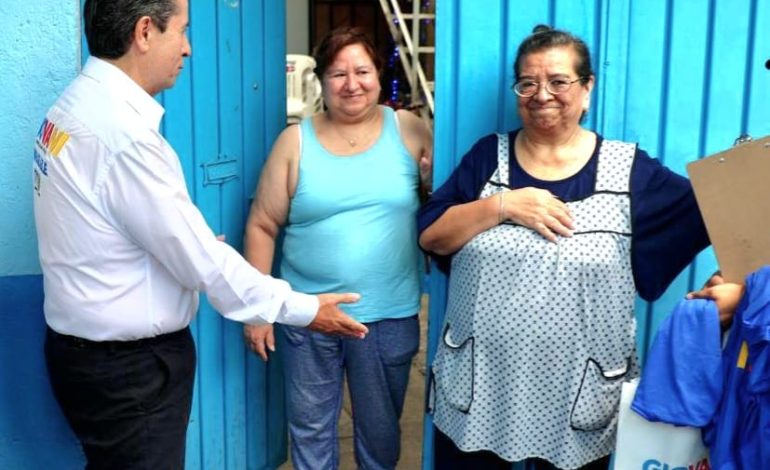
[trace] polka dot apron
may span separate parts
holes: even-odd
[[[477,235],[453,256],[446,318],[433,366],[432,401],[435,425],[465,451],[490,450],[510,462],[538,456],[563,469],[573,469],[611,453],[614,444],[621,383],[639,375],[635,349],[634,286],[631,265],[630,173],[636,149],[633,144],[604,140],[601,144],[594,192],[588,198],[567,202],[575,222],[574,236],[551,243],[532,229],[506,222]],[[506,189],[509,181],[509,135],[501,133],[498,137],[498,168],[481,191],[481,199]]]

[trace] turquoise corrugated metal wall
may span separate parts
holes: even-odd
[[[513,80],[512,63],[519,43],[539,22],[568,30],[583,38],[592,52],[597,84],[586,126],[609,138],[635,141],[674,170],[683,173],[687,162],[731,146],[737,136],[746,132],[756,137],[770,134],[770,73],[763,66],[770,54],[770,0],[553,0],[536,2],[519,0],[445,0],[437,2],[435,153],[435,185],[440,186],[475,140],[489,133],[518,127],[514,94],[509,90]],[[640,352],[643,356],[659,323],[685,292],[702,283],[715,268],[713,253],[709,250],[679,276],[657,303],[637,302]],[[429,360],[433,358],[445,307],[446,279],[434,268],[430,286]],[[427,418],[424,468],[432,468],[431,423]]]
[[[167,110],[162,130],[179,154],[191,194],[214,231],[226,235],[227,242],[240,250],[249,197],[253,193],[259,172],[273,142],[285,124],[285,2],[266,0],[190,2],[192,56],[176,86],[159,97]],[[244,348],[240,324],[226,321],[204,301],[192,327],[198,350],[198,372],[188,438],[187,469],[215,469],[273,468],[286,459],[282,392],[275,360],[266,365]]]

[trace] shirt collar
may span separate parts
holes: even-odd
[[[163,107],[134,81],[120,69],[107,61],[91,56],[87,61],[81,73],[93,79],[107,87],[110,92],[125,98],[126,102],[132,107],[146,124],[153,130],[159,130],[161,119],[165,111]]]

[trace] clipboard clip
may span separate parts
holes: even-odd
[[[735,140],[733,146],[734,147],[751,142],[753,140],[751,136],[748,134],[742,134],[737,138]],[[718,161],[720,163],[724,163],[725,161],[725,157],[721,155]]]
[[[736,146],[750,142],[754,139],[748,134],[742,134],[737,138],[735,140],[733,146]]]

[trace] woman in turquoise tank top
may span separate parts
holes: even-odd
[[[378,105],[381,88],[379,78],[380,61],[370,40],[359,29],[343,28],[330,32],[317,47],[315,58],[327,110],[286,129],[279,136],[264,167],[246,230],[246,258],[263,272],[271,272],[277,233],[285,231],[279,275],[300,292],[355,292],[362,295],[359,302],[341,307],[350,315],[370,328],[365,340],[350,340],[295,327],[276,330],[271,326],[245,326],[244,334],[248,345],[264,360],[277,348],[283,358],[292,461],[296,469],[333,469],[338,467],[337,423],[342,401],[343,373],[347,378],[353,410],[355,453],[359,468],[395,469],[400,449],[399,417],[402,411],[411,362],[419,343],[419,264],[421,260],[417,244],[416,219],[420,190],[427,191],[431,176],[432,136],[424,122],[410,113]]]

